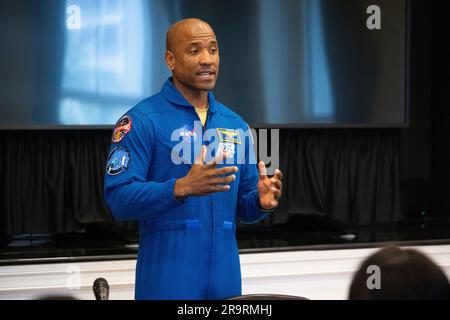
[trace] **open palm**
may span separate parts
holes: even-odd
[[[264,162],[260,161],[258,165],[259,179],[257,186],[260,202],[261,207],[269,210],[274,208],[278,206],[278,200],[281,196],[282,184],[282,174],[280,170],[276,168],[275,174],[271,179],[267,175],[267,171]]]

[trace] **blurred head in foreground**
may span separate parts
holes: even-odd
[[[419,300],[450,299],[450,285],[447,277],[441,268],[428,257],[424,254],[414,249],[403,249],[393,246],[389,246],[382,249],[369,256],[361,265],[359,269],[354,276],[349,291],[349,300]]]

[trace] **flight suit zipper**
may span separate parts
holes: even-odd
[[[214,239],[214,225],[215,227],[214,218],[214,198],[212,194],[209,194],[208,196],[211,202],[211,213],[210,217],[211,221],[211,226],[209,232],[210,239],[209,244],[210,253],[209,270],[208,282],[206,287],[208,291],[207,292],[207,299],[211,298],[211,285],[213,277],[214,252],[215,248]],[[202,135],[201,133],[202,141],[202,145],[206,145],[203,140],[205,132],[208,128],[208,124],[210,123],[211,112],[208,112],[206,118],[205,125],[202,124]],[[191,106],[192,110],[186,110],[194,121],[202,121],[198,115],[193,106]],[[192,112],[196,114],[194,116]],[[195,158],[198,155],[194,155]]]

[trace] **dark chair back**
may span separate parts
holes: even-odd
[[[230,298],[227,300],[308,300],[310,299],[300,296],[291,295],[275,294],[246,294],[248,295],[243,295]]]

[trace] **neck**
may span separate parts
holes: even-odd
[[[173,82],[176,88],[191,105],[194,106],[199,109],[206,109],[208,106],[208,91],[200,91],[189,89],[173,77]]]

